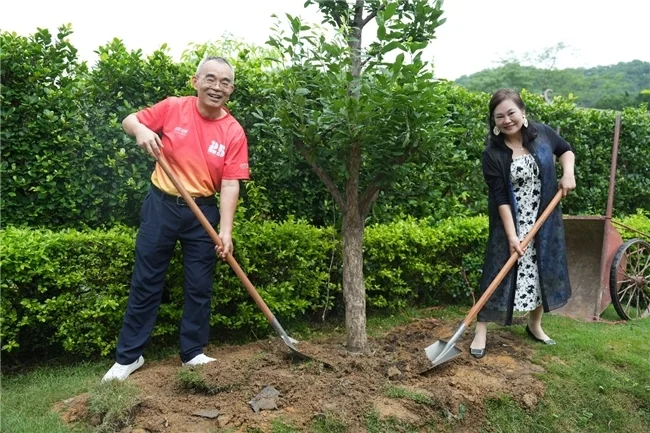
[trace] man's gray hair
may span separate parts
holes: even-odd
[[[228,61],[228,60],[223,57],[217,56],[208,56],[204,58],[203,58],[199,64],[196,70],[196,74],[198,77],[200,69],[202,68],[204,64],[210,61],[216,61],[220,63],[225,64],[232,70],[233,74],[233,78],[234,80],[234,75],[235,73],[234,68]]]

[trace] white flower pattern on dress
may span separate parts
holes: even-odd
[[[516,202],[516,219],[518,236],[521,242],[534,225],[539,210],[541,191],[540,171],[533,156],[529,154],[513,159],[511,166],[511,181]],[[523,256],[518,259],[514,305],[514,311],[532,311],[542,304],[537,261],[537,256],[534,239],[528,246]]]

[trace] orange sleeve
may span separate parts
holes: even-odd
[[[138,120],[148,128],[157,133],[161,133],[168,113],[170,98],[166,98],[152,106],[144,109],[136,113]]]
[[[247,139],[245,134],[242,130],[239,135],[232,143],[229,147],[225,156],[222,178],[231,180],[240,179],[249,179],[248,148]]]

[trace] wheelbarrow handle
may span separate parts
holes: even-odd
[[[162,155],[155,159],[170,179],[187,204],[198,219],[201,224],[206,230],[213,241],[218,247],[223,247],[223,243],[218,235],[208,220],[174,173]],[[268,321],[273,325],[275,318],[273,314],[237,262],[230,252],[226,255],[225,259],[239,278],[257,305],[261,310]]]
[[[517,261],[519,258],[519,254],[514,252],[474,306],[467,315],[464,321],[465,327],[469,327],[474,318],[483,307],[496,289]],[[522,250],[527,247],[548,217],[553,211],[562,198],[563,194],[563,190],[558,191],[531,229],[521,242],[520,247]]]

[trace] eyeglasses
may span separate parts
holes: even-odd
[[[227,79],[218,80],[214,75],[198,76],[199,75],[195,76],[202,81],[206,85],[210,87],[217,86],[221,88],[229,88],[232,86],[232,82]]]

